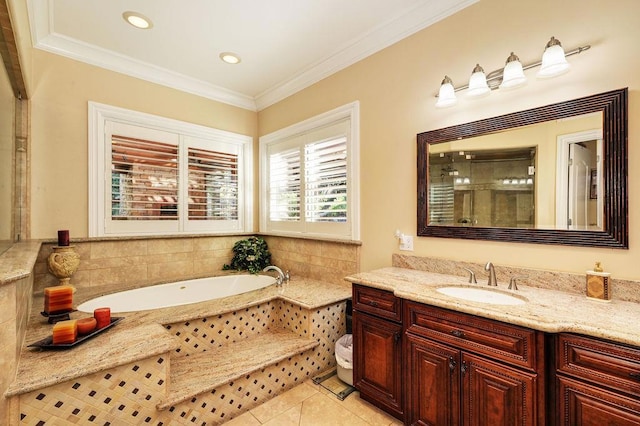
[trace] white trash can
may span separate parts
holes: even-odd
[[[337,364],[337,372],[338,378],[349,385],[353,386],[353,338],[352,334],[346,334],[336,341],[335,349],[335,353]]]

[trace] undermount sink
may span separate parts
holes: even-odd
[[[517,305],[526,303],[526,299],[519,296],[511,295],[488,288],[484,288],[461,286],[451,286],[447,287],[436,288],[436,291],[445,295],[456,298],[474,302],[498,305]]]

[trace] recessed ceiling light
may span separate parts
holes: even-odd
[[[241,62],[241,58],[236,54],[231,52],[224,52],[219,55],[219,56],[221,60],[227,63],[232,64],[237,64]]]
[[[151,20],[143,15],[137,12],[128,11],[123,13],[123,17],[128,23],[137,28],[142,29],[149,29],[153,27],[153,24]]]

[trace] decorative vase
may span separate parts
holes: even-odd
[[[68,246],[53,246],[53,253],[50,254],[48,258],[48,269],[50,273],[59,279],[59,285],[69,285],[70,277],[75,273],[79,266],[80,260],[80,256],[75,251],[75,246],[72,245]]]

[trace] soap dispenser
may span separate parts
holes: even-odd
[[[605,301],[609,301],[611,297],[610,285],[609,280],[611,274],[607,272],[604,272],[600,262],[596,262],[593,270],[586,272],[586,289],[587,297]]]

